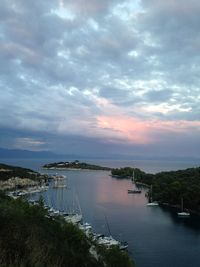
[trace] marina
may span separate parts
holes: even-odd
[[[105,213],[107,217],[113,238],[121,242],[125,241],[129,244],[127,250],[136,263],[136,267],[167,267],[171,266],[182,267],[199,267],[195,264],[200,261],[199,246],[200,248],[200,219],[193,214],[188,218],[181,218],[177,216],[177,209],[159,206],[155,208],[150,208],[147,206],[148,200],[145,195],[149,189],[148,187],[139,188],[143,191],[139,194],[128,194],[126,190],[134,188],[132,182],[126,179],[122,180],[113,178],[109,176],[109,172],[99,171],[75,171],[70,170],[66,171],[62,171],[62,175],[68,176],[66,178],[67,188],[57,189],[53,188],[53,180],[50,182],[48,190],[28,196],[32,201],[38,200],[41,195],[47,205],[57,214],[64,212],[71,214],[73,205],[74,191],[77,193],[81,207],[83,217],[83,221],[79,226],[86,230],[91,229],[93,233],[96,233],[98,239],[101,240],[100,236],[110,236],[105,220]],[[111,161],[107,162],[108,166],[138,166],[146,171],[158,172],[162,170],[171,169],[185,168],[184,162],[179,164],[164,162],[145,162],[139,161],[135,162],[121,161]],[[33,168],[39,172],[43,162],[39,161],[22,161],[10,162],[13,164]],[[56,170],[48,171],[44,172],[50,175],[56,174]],[[79,212],[77,206],[75,213]],[[107,164],[103,161],[102,165]]]

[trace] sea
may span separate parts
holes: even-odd
[[[73,170],[58,171],[42,170],[43,164],[57,161],[58,160],[40,159],[1,159],[2,163],[14,165],[33,169],[42,173],[46,173],[53,174],[58,173],[66,176],[65,180],[66,188],[62,188],[54,189],[51,183],[48,191],[31,195],[30,198],[37,199],[41,194],[46,203],[56,209],[68,211],[81,209],[84,221],[91,224],[95,232],[110,235],[121,241],[127,241],[129,245],[128,252],[135,262],[137,267],[200,267],[200,218],[196,216],[192,216],[186,219],[177,217],[176,210],[168,208],[156,207],[146,207],[147,201],[145,194],[147,189],[142,189],[142,194],[128,194],[126,190],[134,188],[134,184],[129,180],[112,178],[109,171]],[[200,166],[200,162],[196,161],[176,161],[140,160],[136,161],[114,160],[83,160],[89,163],[98,164],[102,166],[115,167],[123,167],[128,166],[138,168],[146,172],[153,173],[164,171],[183,169]]]

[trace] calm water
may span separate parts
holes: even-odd
[[[114,179],[109,176],[109,172],[99,171],[61,171],[68,177],[65,181],[68,187],[67,189],[55,189],[51,188],[46,192],[43,195],[47,202],[56,208],[67,210],[72,209],[74,196],[78,196],[83,215],[85,221],[91,223],[96,231],[100,233],[108,234],[108,230],[105,221],[106,216],[113,236],[118,239],[128,241],[130,254],[135,259],[137,267],[200,267],[200,220],[196,218],[183,219],[177,218],[175,211],[159,208],[161,207],[146,207],[145,191],[137,195],[132,194],[127,194],[127,189],[133,187],[131,181]],[[105,162],[99,162],[99,164],[116,167],[125,166],[134,166],[149,172],[157,172],[163,170],[173,170],[196,166],[199,162],[173,162],[137,161],[133,162],[121,161],[109,161]],[[40,166],[49,161],[21,160],[5,161],[4,162],[21,166],[33,168],[40,171]]]

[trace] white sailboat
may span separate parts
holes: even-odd
[[[104,236],[101,236],[98,240],[98,244],[103,245],[104,245],[108,248],[112,247],[113,246],[119,246],[120,251],[121,250],[124,250],[128,248],[128,243],[126,242],[121,242],[117,240],[112,237],[110,229],[106,215],[104,215],[105,217],[105,219],[107,226],[109,234],[109,236],[108,237]]]
[[[137,194],[141,193],[141,190],[140,190],[136,188],[132,189],[128,189],[128,194]],[[132,177],[132,179],[131,177],[133,184],[134,182],[134,171],[133,169]]]
[[[150,200],[149,198],[150,202],[146,204],[148,205],[146,206],[150,207],[159,206],[159,204],[158,203],[153,201],[152,194],[152,186],[151,184],[150,191]]]
[[[52,187],[56,189],[61,188],[66,188],[67,186],[64,181],[66,180],[64,180],[66,177],[62,175],[63,176],[59,175],[56,175],[54,179],[55,179],[54,186]]]
[[[188,212],[184,212],[183,203],[183,198],[181,198],[181,212],[179,212],[177,213],[178,217],[186,218],[190,217],[190,213]]]
[[[65,214],[64,218],[65,218],[66,221],[74,224],[77,224],[81,222],[83,218],[82,215],[82,213],[78,197],[76,194],[76,206],[75,208],[74,197],[74,193],[73,195],[73,208],[72,212]],[[77,207],[78,209],[78,213],[74,210],[76,210]]]

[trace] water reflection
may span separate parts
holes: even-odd
[[[189,228],[195,232],[195,234],[200,234],[200,217],[194,214],[190,214],[192,215],[188,218],[181,218],[177,216],[177,210],[175,208],[165,207],[163,206],[159,208],[170,217],[174,224],[178,224],[176,225]]]

